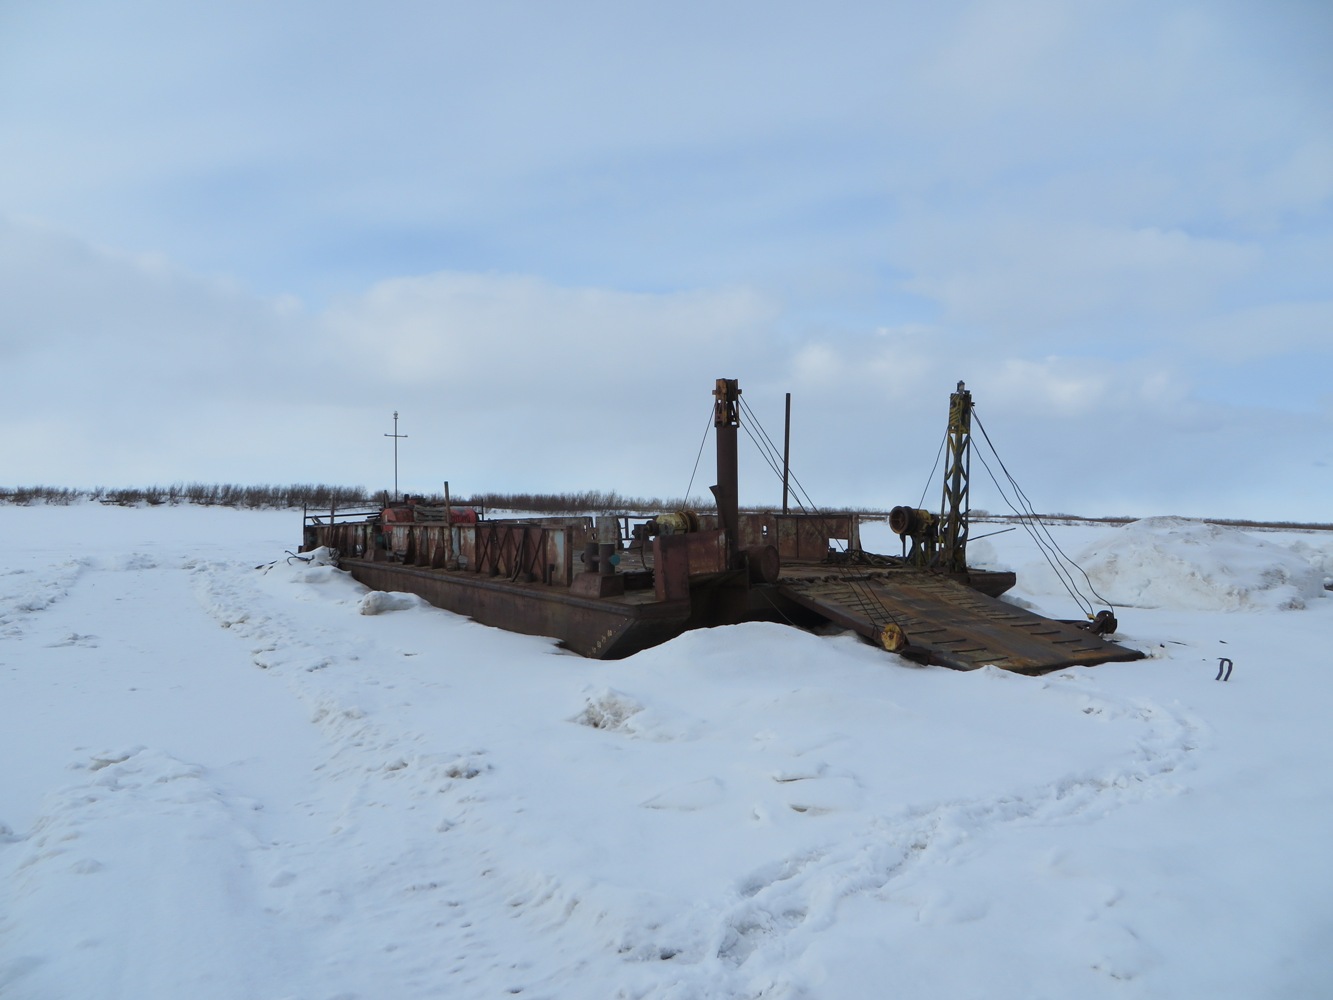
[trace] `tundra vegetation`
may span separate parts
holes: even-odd
[[[255,485],[179,482],[164,486],[70,488],[43,485],[0,487],[0,503],[19,506],[38,504],[61,505],[94,501],[109,505],[146,506],[190,504],[248,509],[313,509],[369,507],[380,504],[391,494],[386,490],[368,491],[365,487],[322,484]],[[518,511],[553,514],[586,513],[646,514],[681,509],[706,510],[714,507],[712,500],[697,496],[686,498],[625,496],[615,491],[586,490],[562,493],[516,492],[454,493],[452,503],[488,511]],[[1215,524],[1244,528],[1333,530],[1332,522],[1265,521],[1214,517],[1196,519]],[[1141,518],[1128,515],[1092,516],[1063,513],[1040,514],[1041,520],[1053,523],[1126,524]],[[870,518],[886,518],[889,510],[870,507],[821,508],[823,513],[857,513]],[[972,509],[973,520],[1001,523],[1020,520],[1019,516]],[[420,494],[428,502],[443,502],[443,493]]]

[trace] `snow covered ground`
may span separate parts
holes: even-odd
[[[845,636],[819,637],[761,623],[695,633],[622,662],[586,662],[542,640],[489,629],[408,599],[373,598],[334,568],[286,560],[299,535],[299,515],[180,507],[138,510],[89,506],[0,508],[0,754],[0,993],[6,1000],[276,998],[948,998],[1326,998],[1333,995],[1333,728],[1333,602],[1322,588],[1333,569],[1333,534],[1234,531],[1173,519],[1054,530],[1106,598],[1123,603],[1121,638],[1151,658],[1029,679],[988,669],[968,674],[911,665]],[[1019,570],[1018,600],[1061,618],[1078,613],[1022,533],[1013,532],[975,543],[973,554]],[[1235,663],[1229,683],[1215,681],[1220,657]]]

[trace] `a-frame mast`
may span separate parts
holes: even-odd
[[[959,381],[955,392],[951,394],[947,438],[947,452],[941,512],[943,525],[940,566],[948,572],[967,572],[966,547],[968,531],[969,505],[968,492],[969,486],[972,401],[971,393],[965,389],[964,381]]]

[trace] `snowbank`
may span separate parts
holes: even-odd
[[[1088,574],[1098,593],[1115,606],[1223,611],[1262,609],[1302,609],[1308,601],[1323,598],[1323,575],[1319,568],[1299,553],[1239,529],[1175,517],[1155,517],[1133,522],[1104,536],[1075,558]]]

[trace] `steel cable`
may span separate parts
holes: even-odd
[[[945,434],[942,438],[940,444],[935,460],[920,499],[917,505],[918,510],[924,506],[926,495],[929,491],[931,482],[933,481],[946,445],[948,440],[948,434],[947,429]]]
[[[875,609],[887,616],[889,621],[902,628],[893,612],[877,598],[863,579],[844,572],[838,574],[851,593],[857,609],[872,623],[878,625],[886,624],[881,615],[874,613]],[[744,424],[747,434],[778,479],[782,479],[781,467],[776,462],[781,457],[758,417],[742,397],[741,405],[748,422]],[[794,474],[790,474],[790,479],[796,486],[800,494],[794,494],[798,505],[805,513],[812,513],[828,523],[828,517],[817,506]],[[762,443],[749,428],[748,423],[754,424],[763,439]],[[850,537],[842,548],[844,554],[849,553]],[[800,495],[805,497],[804,503]]]
[[[995,448],[974,408],[973,415],[988,447],[1023,505],[1022,513],[1010,503],[982,455],[983,462],[1005,501],[1019,517],[1021,522],[1047,558],[1048,564],[1052,561],[1046,550],[1047,545],[1062,560],[1082,575],[1092,596],[1108,608],[1114,609],[1115,605],[1098,593],[1086,571],[1063,551],[1053,537],[1024,492],[1007,468]],[[1086,606],[1090,618],[1093,612],[1090,600],[1075,592],[1078,586],[1073,583],[1073,575],[1067,570],[1056,570],[1062,581],[1067,576],[1069,580],[1065,587],[1081,606]],[[1041,534],[1045,536],[1045,543],[1038,535],[1036,529],[1040,529]]]
[[[684,503],[688,505],[690,501],[690,493],[707,439],[708,429],[713,424],[715,411],[710,405],[708,420],[698,451],[688,486],[683,498]]]

